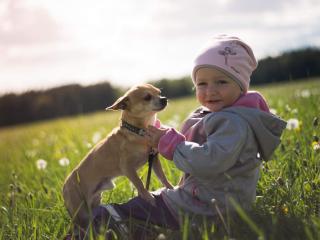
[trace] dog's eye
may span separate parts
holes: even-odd
[[[150,101],[152,97],[150,94],[147,94],[144,98],[145,101]]]

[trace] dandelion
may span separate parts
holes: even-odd
[[[319,118],[317,117],[316,116],[313,120],[313,126],[316,127],[319,125]]]
[[[27,157],[32,158],[36,156],[37,152],[36,150],[26,150],[25,154],[26,154]]]
[[[165,235],[162,233],[160,233],[157,237],[156,239],[159,240],[163,240],[167,239]]]
[[[271,107],[270,112],[275,115],[277,114],[277,110],[273,108],[272,109]]]
[[[59,160],[59,164],[62,166],[68,166],[70,162],[68,158],[64,157],[65,158],[62,158]]]
[[[291,108],[287,103],[285,106],[286,113],[287,112],[291,112],[292,109]]]
[[[43,170],[47,167],[47,163],[44,159],[40,159],[36,161],[36,165],[39,170]]]
[[[298,119],[292,118],[293,119],[289,119],[287,122],[287,124],[286,128],[289,130],[299,130],[299,127],[300,123]]]
[[[304,98],[308,98],[312,95],[311,94],[310,90],[306,89],[305,89],[300,92],[300,96]]]
[[[282,207],[282,211],[284,215],[287,215],[289,211],[289,210],[286,204],[285,203]]]
[[[93,145],[89,142],[85,140],[84,142],[83,140],[83,143],[86,147],[90,149],[90,147],[91,149]]]
[[[99,141],[101,140],[102,136],[103,135],[99,132],[95,132],[92,138],[92,142],[95,144]]]
[[[314,141],[312,144],[313,150],[315,151],[319,151],[320,149],[320,142],[318,142]]]

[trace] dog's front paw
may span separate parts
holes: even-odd
[[[139,196],[145,200],[149,203],[154,206],[156,206],[156,203],[155,198],[150,192],[146,191],[145,191],[141,193],[139,193]]]

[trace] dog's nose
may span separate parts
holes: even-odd
[[[160,96],[160,103],[165,106],[167,105],[167,98],[162,96]]]

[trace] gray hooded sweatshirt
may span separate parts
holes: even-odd
[[[256,196],[256,187],[259,176],[259,171],[262,160],[268,161],[272,154],[280,142],[280,137],[286,125],[286,122],[272,114],[261,111],[257,109],[244,107],[230,107],[217,112],[205,114],[205,111],[201,108],[194,112],[185,122],[182,128],[182,132],[186,137],[186,141],[180,143],[177,147],[174,152],[173,160],[177,168],[185,173],[184,177],[179,186],[172,189],[163,189],[162,196],[165,202],[173,214],[177,216],[180,211],[209,216],[217,216],[216,208],[214,208],[211,201],[215,199],[218,207],[222,213],[228,210],[234,210],[229,201],[230,197],[234,199],[242,208],[246,209],[250,207],[254,201]]]

